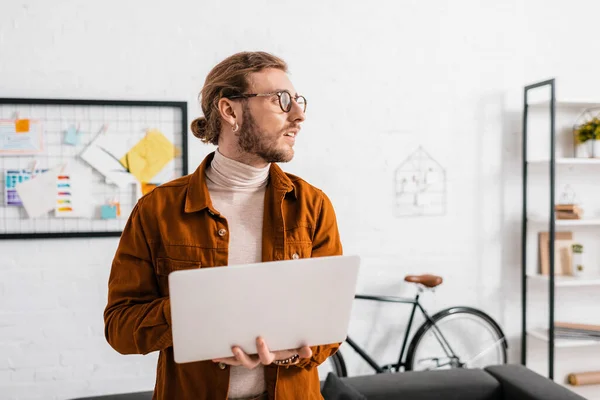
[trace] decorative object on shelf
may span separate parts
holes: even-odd
[[[395,170],[395,215],[399,217],[445,215],[446,211],[446,173],[444,168],[419,145],[419,148],[403,161]]]
[[[568,380],[569,384],[576,386],[600,384],[600,371],[590,371],[588,372],[584,372],[572,373],[568,374]]]
[[[572,232],[569,231],[565,232],[555,232],[554,258],[555,266],[554,276],[572,275],[573,255],[573,251],[572,247],[573,243],[573,236]],[[539,232],[539,249],[540,271],[541,275],[549,275],[550,271],[550,267],[549,232]]]
[[[566,184],[561,194],[558,204],[555,205],[555,217],[560,220],[567,219],[581,219],[583,213],[583,209],[577,205],[577,198],[576,194],[570,185]]]
[[[573,256],[572,260],[573,264],[573,276],[578,277],[584,275],[583,254],[583,245],[579,243],[574,243],[572,246],[572,250]]]
[[[600,108],[589,108],[583,111],[576,120],[575,126],[573,128],[574,137],[575,157],[580,158],[600,158]]]

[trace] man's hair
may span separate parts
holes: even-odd
[[[248,78],[250,74],[269,68],[274,68],[287,72],[287,64],[281,59],[271,54],[264,52],[240,52],[229,57],[217,64],[209,73],[199,96],[204,117],[197,118],[191,124],[191,129],[194,135],[206,143],[218,144],[218,140],[221,129],[221,121],[218,108],[218,103],[221,98],[245,93],[249,87]]]

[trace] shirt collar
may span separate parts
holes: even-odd
[[[206,170],[214,158],[215,152],[210,152],[205,158],[196,170],[190,177],[186,197],[185,207],[184,209],[186,213],[196,212],[207,208],[216,213],[212,205],[206,181]],[[271,184],[274,188],[287,194],[291,192],[295,199],[296,191],[295,186],[291,180],[276,163],[271,163],[269,170],[269,187]]]

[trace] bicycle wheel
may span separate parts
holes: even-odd
[[[506,354],[507,342],[501,329],[493,319],[482,311],[468,307],[452,307],[436,313],[432,318],[435,325],[427,321],[421,326],[411,341],[407,354],[406,363],[406,370],[427,370],[457,368],[481,368],[490,365],[506,364]]]
[[[346,364],[341,354],[338,350],[334,355],[329,357],[325,362],[319,365],[318,369],[319,377],[320,381],[324,381],[329,373],[333,373],[339,377],[343,377],[347,376]]]

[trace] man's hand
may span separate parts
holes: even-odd
[[[307,346],[297,349],[272,352],[269,349],[265,341],[260,336],[256,341],[258,354],[254,355],[248,355],[239,347],[235,345],[232,349],[233,357],[214,359],[213,362],[217,363],[221,363],[234,366],[243,366],[249,369],[253,369],[260,364],[267,365],[271,364],[273,361],[286,359],[298,354],[300,358],[310,358],[312,355],[312,350]]]

